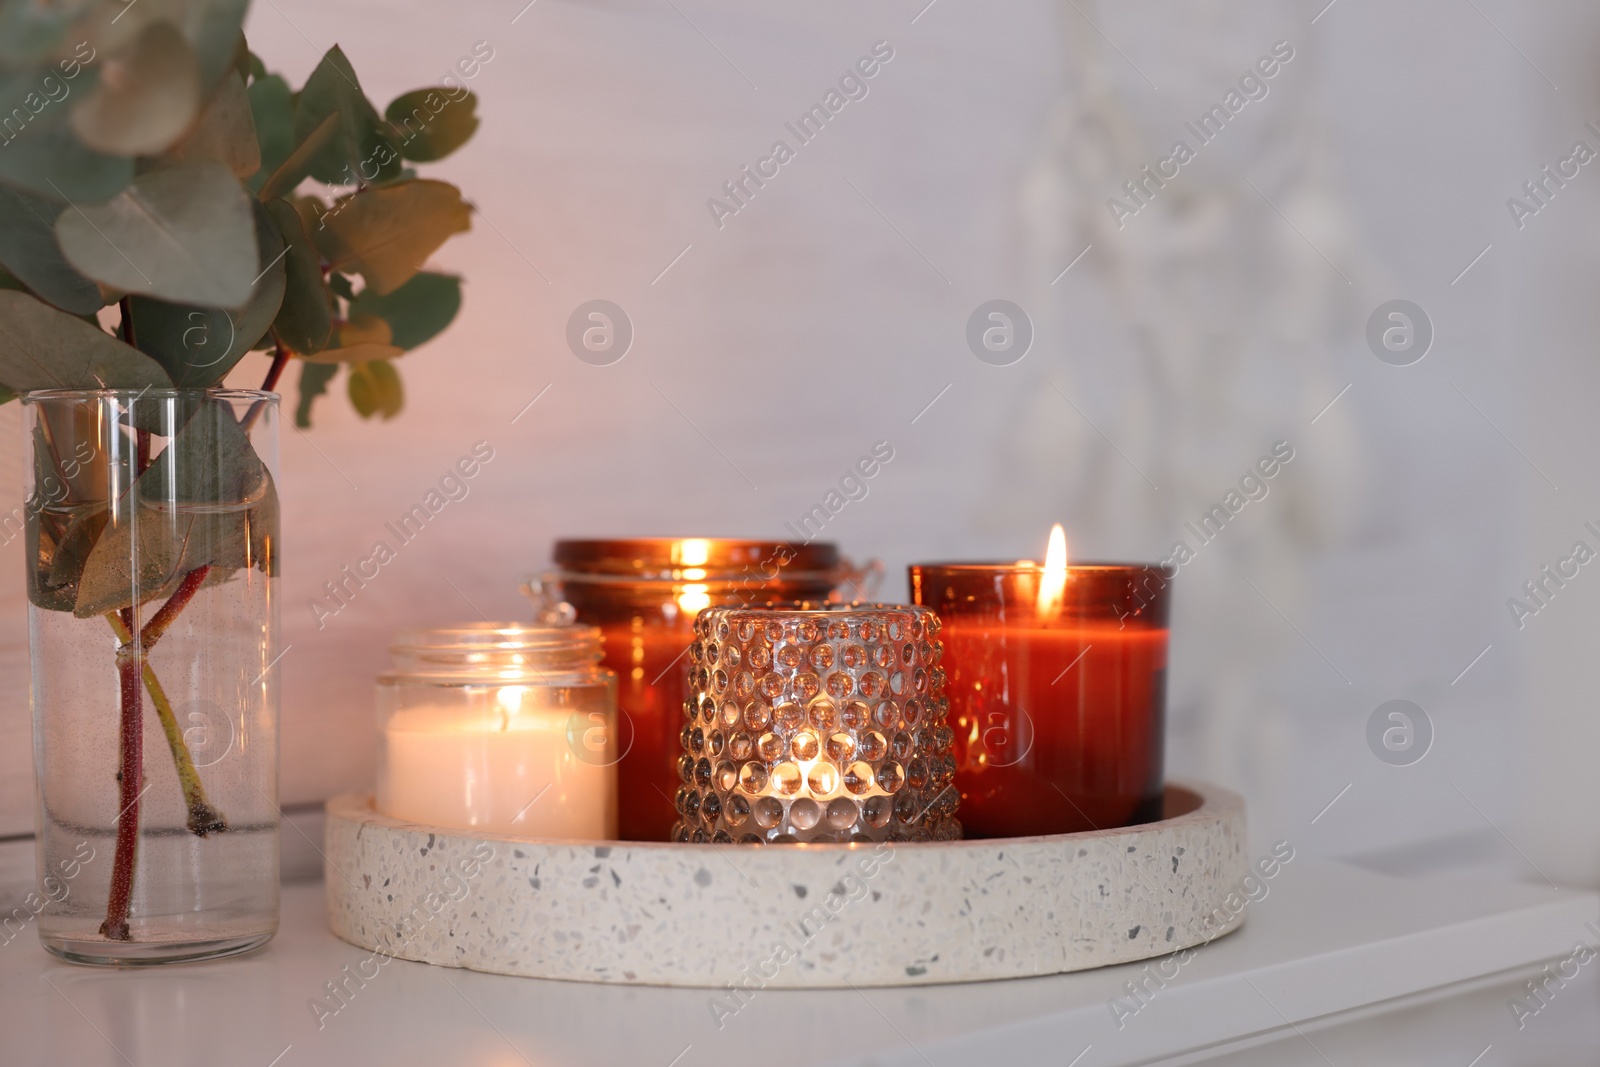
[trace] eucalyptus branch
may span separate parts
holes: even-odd
[[[228,829],[226,819],[209,801],[169,699],[147,658],[142,664],[143,681],[153,703],[172,755],[187,811],[187,828],[199,837]],[[118,612],[109,612],[105,616],[122,645],[127,646],[132,640],[131,630]]]
[[[120,730],[119,811],[113,867],[106,915],[99,932],[109,940],[130,940],[128,917],[137,855],[143,771],[141,680],[149,681],[148,653],[195,594],[211,567],[204,565],[186,574],[179,586],[134,639],[134,614],[131,607],[107,615],[130,636],[120,644],[116,652],[120,699]],[[191,808],[191,830],[195,813]]]
[[[119,301],[119,308],[121,316],[120,327],[121,339],[130,346],[137,347],[132,316],[130,299],[125,295]]]
[[[140,631],[140,642],[146,653],[155,645],[196,593],[212,568],[207,563],[187,573],[175,591]]]
[[[139,670],[142,653],[124,644],[117,651],[120,703],[120,768],[117,776],[119,801],[114,860],[110,883],[106,917],[98,931],[109,940],[130,941],[129,916],[139,834],[139,811],[142,794],[142,705]]]
[[[274,390],[289,360],[291,353],[281,340],[275,340],[275,350],[273,360],[261,387],[261,391],[270,392]],[[241,428],[248,434],[264,409],[266,401],[262,399],[254,402],[240,422]]]
[[[280,340],[275,346],[275,351],[271,365],[261,387],[261,391],[269,392],[274,390],[287,364],[290,354],[288,350]]]

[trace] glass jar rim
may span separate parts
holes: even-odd
[[[156,399],[160,400],[204,397],[215,399],[277,402],[282,396],[276,392],[244,388],[218,387],[185,388],[175,387],[115,388],[53,388],[27,390],[18,395],[23,404],[55,400],[83,400],[108,398],[131,401]]]
[[[921,562],[909,564],[908,570],[923,572],[947,572],[955,574],[1006,573],[1033,573],[1044,569],[1045,563],[1029,560],[993,561]],[[1069,561],[1068,570],[1073,571],[1105,573],[1119,571],[1161,571],[1171,577],[1171,573],[1159,562],[1143,562]]]
[[[821,618],[852,614],[877,615],[892,613],[933,614],[932,609],[916,604],[860,601],[852,602],[800,601],[773,601],[761,604],[712,606],[702,610],[701,615],[723,615],[747,612],[753,615],[781,615],[789,617]]]

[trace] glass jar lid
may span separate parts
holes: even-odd
[[[837,546],[830,542],[794,543],[782,541],[727,538],[632,538],[624,539],[565,539],[556,542],[552,558],[564,581],[601,581],[619,579],[633,581],[733,581],[753,577],[768,579],[831,579],[841,571],[841,560]]]

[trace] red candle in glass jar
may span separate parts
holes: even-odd
[[[1127,825],[1159,817],[1162,789],[1166,675],[1171,573],[1155,565],[1088,564],[1067,567],[1064,541],[1057,526],[1045,564],[914,564],[910,569],[912,602],[935,609],[943,622],[942,638],[963,822],[970,838],[1065,833]]]

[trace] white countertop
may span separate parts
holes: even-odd
[[[747,1065],[1042,1063],[1088,1067],[1205,1059],[1204,1049],[1230,1063],[1379,1063],[1368,1044],[1382,1044],[1385,1062],[1483,1067],[1591,1061],[1600,1041],[1600,961],[1591,960],[1519,1029],[1506,1001],[1531,965],[1569,955],[1578,941],[1600,942],[1584,925],[1600,918],[1596,895],[1522,884],[1448,878],[1402,879],[1305,859],[1286,868],[1248,912],[1244,929],[1200,949],[1119,1026],[1107,1002],[1144,973],[1144,963],[1040,979],[903,989],[758,992],[718,1029],[706,990],[587,985],[502,977],[388,960],[364,986],[349,978],[344,1003],[330,999],[326,987],[370,956],[325,931],[321,885],[286,886],[281,932],[267,948],[229,961],[112,972],[55,962],[28,933],[0,948],[0,1064],[275,1067],[366,1063],[497,1066],[595,1063],[648,1067]],[[339,1011],[318,1018],[316,997]]]

